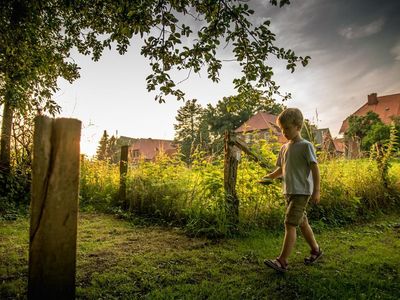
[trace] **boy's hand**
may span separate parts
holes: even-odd
[[[261,184],[268,185],[272,184],[273,182],[273,181],[268,175],[266,176],[265,176],[259,180],[257,182]]]
[[[263,177],[271,178],[269,179],[274,179],[279,177],[282,176],[282,169],[281,167],[277,167],[276,170],[270,173]]]
[[[317,190],[315,191],[314,191],[311,197],[311,199],[312,203],[317,204],[320,202],[320,192],[321,191]]]

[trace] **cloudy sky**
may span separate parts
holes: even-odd
[[[248,4],[255,8],[254,24],[261,22],[267,18],[271,19],[273,32],[277,34],[277,45],[291,49],[301,56],[310,55],[312,59],[306,68],[299,68],[293,73],[288,72],[281,63],[271,62],[275,69],[275,80],[280,85],[283,92],[290,92],[293,98],[285,105],[301,108],[306,118],[311,120],[321,128],[329,127],[333,136],[337,136],[342,120],[366,102],[367,95],[374,92],[381,96],[400,92],[400,0],[291,0],[292,4],[283,8],[270,7],[269,1],[257,0],[249,0]],[[132,137],[173,139],[176,112],[183,103],[172,99],[163,104],[154,101],[155,94],[146,93],[145,77],[150,73],[147,59],[140,56],[140,41],[134,39],[128,53],[122,56],[112,51],[106,52],[99,62],[93,62],[88,58],[74,53],[74,59],[81,67],[81,78],[71,85],[60,80],[60,90],[54,98],[63,108],[62,116],[77,118],[83,121],[82,142],[82,152],[90,155],[94,153],[104,129],[110,133]],[[206,74],[194,75],[179,86],[187,93],[187,99],[196,98],[204,107],[208,103],[214,104],[223,97],[236,94],[231,80],[239,74],[239,68],[233,61],[225,64],[221,73],[221,81],[218,85],[208,80]],[[187,73],[177,73],[176,77],[177,81],[186,78]]]

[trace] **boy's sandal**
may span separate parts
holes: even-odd
[[[313,264],[321,258],[323,254],[323,252],[319,247],[318,251],[311,250],[313,251],[310,252],[310,256],[305,258],[304,261],[305,264],[307,265],[311,265]]]
[[[287,271],[288,265],[289,264],[285,264],[278,258],[274,259],[268,259],[264,260],[264,264],[272,268],[277,271],[282,272],[282,273]]]

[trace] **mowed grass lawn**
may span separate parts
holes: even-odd
[[[308,251],[304,240],[299,238],[290,263],[290,270],[285,274],[279,274],[263,265],[264,258],[273,258],[279,253],[283,232],[253,231],[244,236],[216,241],[199,238],[189,238],[179,229],[136,225],[110,215],[81,213],[79,223],[77,263],[77,299],[84,299],[400,299],[400,214],[383,216],[371,223],[339,228],[316,230],[316,236],[326,254],[316,266],[305,266],[302,261]],[[25,299],[27,291],[29,221],[25,218],[14,221],[0,221],[0,299]]]

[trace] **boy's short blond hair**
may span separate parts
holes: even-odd
[[[296,126],[297,126],[301,129],[302,128],[304,119],[302,113],[299,109],[295,108],[287,108],[278,115],[277,120],[277,124],[281,127],[284,125],[288,125],[290,124]]]

